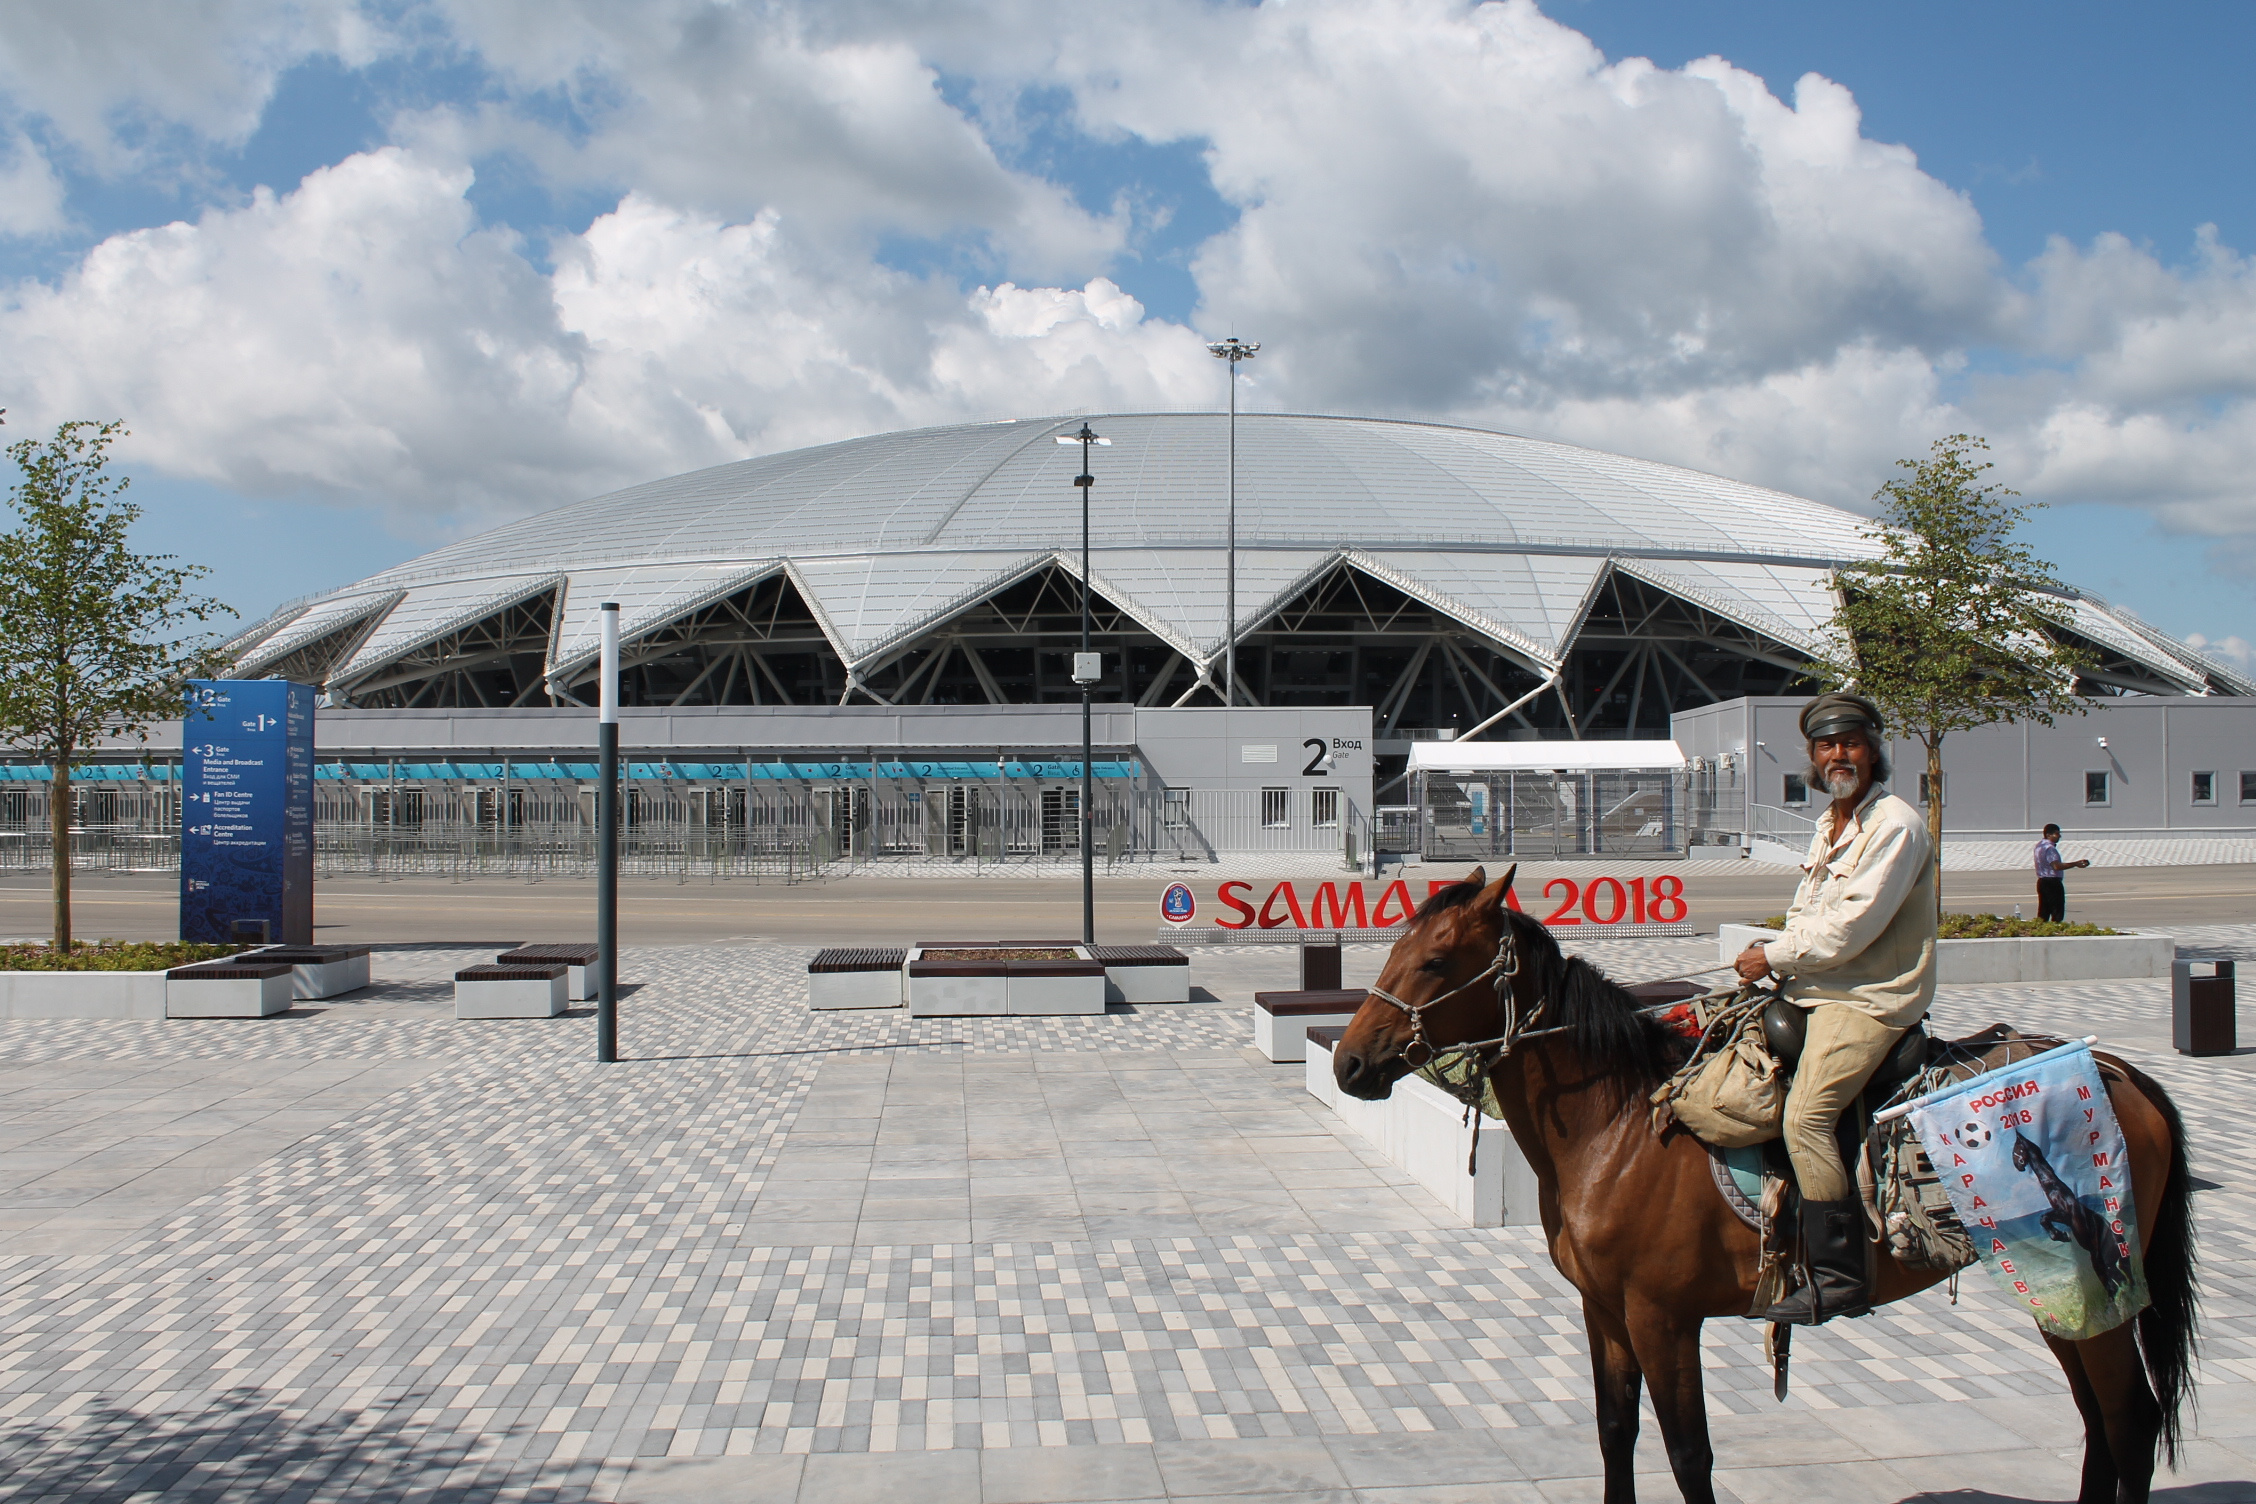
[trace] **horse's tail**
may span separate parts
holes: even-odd
[[[2162,1087],[2133,1065],[2123,1065],[2131,1084],[2155,1107],[2171,1136],[2168,1179],[2143,1260],[2150,1303],[2137,1319],[2137,1338],[2161,1411],[2161,1438],[2168,1463],[2175,1469],[2181,1429],[2181,1409],[2191,1401],[2198,1312],[2189,1160],[2182,1114]]]

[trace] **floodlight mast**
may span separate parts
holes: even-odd
[[[618,812],[618,713],[620,646],[619,640],[620,608],[617,602],[603,602],[600,609],[598,846],[597,941],[599,950],[597,976],[597,1046],[599,1063],[614,1063],[617,1059],[616,956],[617,944]]]
[[[1055,437],[1060,445],[1080,444],[1082,463],[1073,483],[1080,493],[1082,530],[1080,647],[1074,658],[1072,678],[1081,691],[1083,743],[1081,767],[1082,781],[1077,823],[1083,870],[1083,945],[1095,945],[1093,891],[1093,787],[1092,690],[1102,672],[1091,647],[1090,500],[1094,484],[1089,462],[1090,445],[1110,446],[1111,440],[1097,435],[1085,421],[1077,433]]]
[[[1239,363],[1254,356],[1261,349],[1258,343],[1242,341],[1234,336],[1207,345],[1210,354],[1229,363],[1228,479],[1228,512],[1226,558],[1226,609],[1224,654],[1226,707],[1235,705],[1235,520],[1236,508],[1235,421],[1237,413],[1237,370]]]

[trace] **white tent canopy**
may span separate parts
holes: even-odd
[[[1688,759],[1675,741],[1590,740],[1586,741],[1414,742],[1410,748],[1409,769],[1454,772],[1675,770],[1684,767]]]

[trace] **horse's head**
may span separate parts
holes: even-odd
[[[1494,978],[1481,980],[1505,952],[1516,958],[1521,948],[1501,942],[1528,920],[1505,903],[1517,865],[1491,884],[1479,867],[1463,883],[1434,893],[1393,948],[1375,988],[1351,1021],[1334,1053],[1335,1080],[1345,1093],[1366,1100],[1386,1099],[1394,1082],[1425,1063],[1434,1049],[1495,1036],[1501,1015]],[[1508,958],[1503,968],[1513,986],[1522,981],[1516,959]]]
[[[2039,1158],[2039,1152],[2035,1144],[2017,1130],[2012,1155],[2013,1164],[2016,1170],[2027,1171],[2033,1161]]]

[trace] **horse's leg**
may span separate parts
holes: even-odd
[[[2145,1504],[2149,1494],[2162,1413],[2146,1377],[2131,1322],[2127,1322],[2095,1337],[2072,1343],[2046,1336],[2070,1378],[2087,1425],[2087,1447],[2082,1504]],[[2104,1474],[2113,1491],[2095,1490],[2095,1454],[2105,1452]],[[2076,1385],[2079,1371],[2084,1383]]]
[[[1599,1440],[1605,1476],[1604,1504],[1635,1504],[1634,1451],[1640,1423],[1639,1400],[1642,1374],[1627,1331],[1618,1318],[1586,1297],[1583,1304],[1586,1332],[1590,1344]]]
[[[2044,1339],[2060,1364],[2085,1427],[2086,1442],[2078,1500],[2080,1504],[2115,1504],[2117,1471],[2107,1439],[2104,1413],[2086,1372],[2076,1344],[2046,1335]]]
[[[1631,1339],[1646,1380],[1674,1477],[1686,1504],[1714,1504],[1713,1457],[1704,1402],[1700,1356],[1700,1319],[1687,1319],[1649,1306],[1639,1309],[1633,1305],[1630,1317]]]

